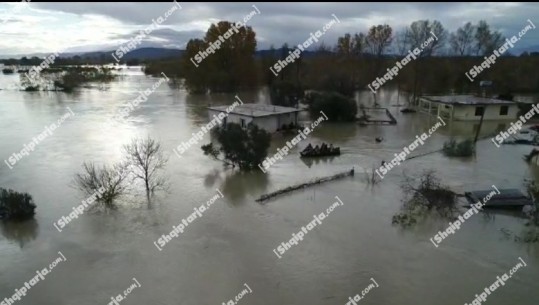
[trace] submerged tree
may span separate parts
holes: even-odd
[[[441,217],[448,218],[452,218],[456,208],[456,194],[448,188],[442,185],[440,180],[433,171],[424,171],[418,180],[410,177],[405,177],[401,185],[404,195],[404,204],[402,208],[402,212],[394,216],[392,220],[393,224],[399,224],[403,226],[410,226],[418,222],[418,220],[432,211],[436,211]]]
[[[221,161],[228,165],[237,166],[242,170],[246,170],[255,168],[266,158],[271,139],[271,135],[264,130],[253,124],[249,124],[244,130],[240,125],[233,123],[228,123],[227,125],[215,129],[214,134],[219,145],[218,147],[211,143],[201,146],[204,154]]]
[[[95,197],[95,201],[104,204],[105,207],[114,207],[114,200],[126,194],[128,188],[127,179],[129,176],[129,166],[125,163],[119,163],[112,166],[105,165],[101,167],[99,167],[93,163],[84,162],[83,167],[84,171],[75,175],[74,182],[74,187],[78,189],[87,197],[91,196]]]
[[[124,150],[127,155],[127,160],[132,167],[132,171],[135,179],[143,182],[145,187],[146,193],[148,197],[157,190],[166,188],[166,179],[158,172],[164,168],[168,160],[163,154],[161,144],[149,137],[145,139],[135,139],[129,144],[124,146]]]
[[[307,101],[310,105],[309,110],[312,115],[318,115],[321,111],[325,113],[330,121],[353,121],[356,119],[357,109],[357,104],[354,100],[335,92],[313,92],[306,97]]]
[[[11,219],[22,220],[34,217],[36,207],[30,194],[24,193],[20,193],[10,189],[6,189],[0,188],[0,219]]]

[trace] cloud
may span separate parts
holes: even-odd
[[[371,25],[387,23],[397,32],[414,21],[422,19],[439,20],[447,30],[454,31],[460,26],[469,21],[475,24],[483,18],[494,28],[510,38],[526,25],[527,20],[539,15],[539,6],[532,3],[333,3],[254,3],[261,13],[253,16],[248,23],[256,31],[259,49],[266,49],[273,45],[278,47],[285,43],[293,45],[303,42],[311,33],[322,28],[335,14],[341,22],[330,29],[321,39],[332,46],[344,33],[366,32]],[[13,13],[16,3],[0,4],[0,14],[13,12],[4,24],[0,22],[0,48],[7,54],[23,54],[39,52],[50,52],[61,49],[95,50],[99,47],[113,47],[128,40],[176,5],[172,2],[162,3],[30,3]],[[184,47],[189,39],[202,37],[211,23],[220,20],[239,21],[254,10],[252,3],[181,3],[182,9],[176,11],[145,40],[141,46]],[[535,45],[539,38],[539,30],[529,32],[519,43],[519,48]]]

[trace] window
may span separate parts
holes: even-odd
[[[502,115],[507,115],[508,113],[508,106],[502,106],[501,105],[499,114]]]
[[[246,119],[240,119],[240,124],[242,128],[245,128],[246,127],[245,120]]]
[[[483,106],[479,106],[475,108],[475,116],[482,116],[484,111],[484,107]]]

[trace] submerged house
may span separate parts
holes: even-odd
[[[260,128],[272,133],[276,131],[298,125],[298,114],[302,109],[281,106],[257,104],[250,103],[250,104],[245,103],[237,106],[233,109],[228,114],[223,120],[223,124],[234,123],[246,128],[249,123],[255,124]],[[209,113],[210,119],[215,115],[222,113],[227,114],[228,105],[223,106],[211,106],[207,107]]]
[[[451,95],[447,96],[421,96],[415,106],[418,111],[435,115],[452,120],[461,121],[479,121],[484,113],[484,120],[513,120],[517,118],[519,110],[518,106],[515,102],[501,99],[486,97],[481,97],[470,95]]]

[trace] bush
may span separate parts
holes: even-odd
[[[247,128],[243,129],[240,125],[234,123],[230,123],[222,127],[215,129],[214,134],[221,147],[215,147],[212,142],[201,147],[205,155],[208,155],[229,165],[236,166],[243,170],[251,169],[256,167],[266,158],[268,149],[271,141],[271,134],[253,124],[249,124]]]
[[[401,187],[404,193],[404,204],[401,212],[394,216],[392,220],[393,224],[399,224],[403,226],[410,226],[418,222],[418,219],[427,215],[431,211],[437,211],[441,217],[451,219],[453,218],[453,213],[456,209],[456,194],[445,186],[441,185],[439,178],[435,175],[433,171],[425,171],[421,176],[418,183],[413,178],[405,177]]]
[[[321,93],[312,93],[308,95],[307,100],[310,105],[309,110],[312,115],[319,115],[320,111],[325,113],[329,120],[334,121],[356,121],[357,105],[354,100],[335,92],[323,92]]]
[[[290,107],[295,107],[300,99],[304,97],[304,92],[301,86],[288,81],[282,81],[278,80],[273,82],[270,87],[270,94],[271,104],[276,105]]]
[[[475,151],[475,145],[472,139],[468,139],[464,140],[458,143],[454,138],[444,143],[443,150],[444,155],[451,157],[468,157],[473,155]]]
[[[7,219],[25,219],[33,217],[35,213],[36,206],[33,202],[32,198],[29,194],[25,193],[19,193],[14,191],[10,189],[8,190],[0,188],[0,218]]]

